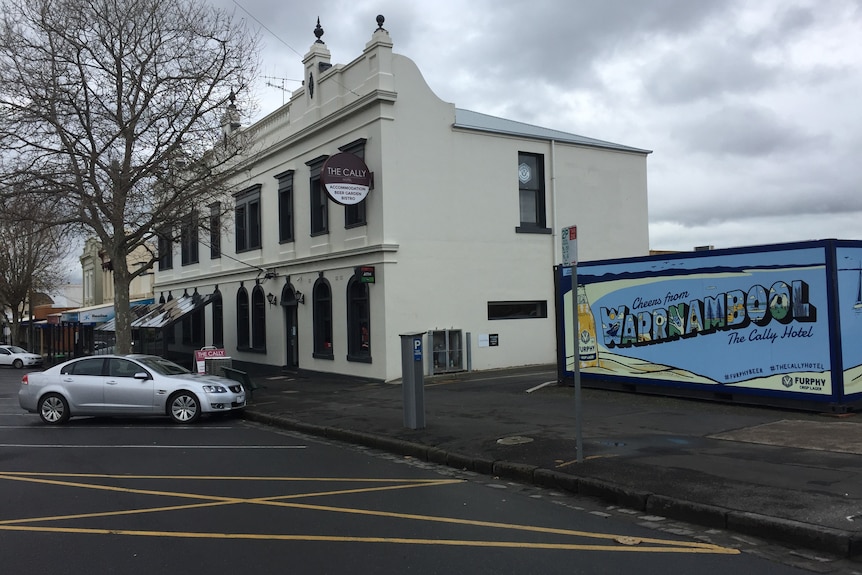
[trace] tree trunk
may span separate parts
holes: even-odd
[[[116,332],[115,353],[120,354],[132,353],[130,298],[130,275],[125,255],[114,257],[112,253],[114,293],[115,325]]]

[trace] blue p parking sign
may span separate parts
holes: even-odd
[[[416,337],[413,341],[413,353],[414,361],[422,361],[422,341],[420,337]]]

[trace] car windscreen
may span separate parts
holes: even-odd
[[[138,361],[149,369],[161,375],[174,375],[191,373],[187,369],[181,366],[163,358],[153,357],[135,359]]]
[[[23,354],[28,353],[26,350],[17,346],[8,346],[7,349],[13,353],[19,354]]]

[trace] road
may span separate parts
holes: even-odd
[[[661,518],[635,517],[566,495],[263,426],[238,419],[206,419],[193,426],[176,426],[166,419],[73,418],[65,427],[49,427],[17,406],[17,390],[22,372],[6,368],[0,371],[0,487],[4,503],[0,511],[0,563],[5,573],[121,573],[125,575],[164,573],[403,573],[609,573],[788,574],[806,572],[738,549],[727,534],[657,530],[649,524]]]

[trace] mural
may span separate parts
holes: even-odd
[[[577,311],[579,330],[575,338],[570,269],[560,269],[561,309],[567,373],[573,371],[576,341],[581,371],[587,375],[620,376],[685,385],[747,389],[753,392],[805,394],[825,401],[835,392],[830,341],[830,286],[826,248],[817,245],[783,249],[771,245],[768,250],[745,252],[734,250],[695,253],[661,259],[655,257],[581,264],[578,268]],[[842,335],[849,328],[853,335],[841,345],[845,364],[855,366],[846,372],[847,382],[854,381],[845,392],[862,391],[862,347],[851,345],[862,333],[862,248],[840,249],[837,259],[843,265],[838,274],[841,308]]]
[[[837,247],[836,257],[838,296],[838,320],[840,328],[840,346],[844,371],[844,394],[862,393],[862,348],[859,344],[862,339],[862,247]]]

